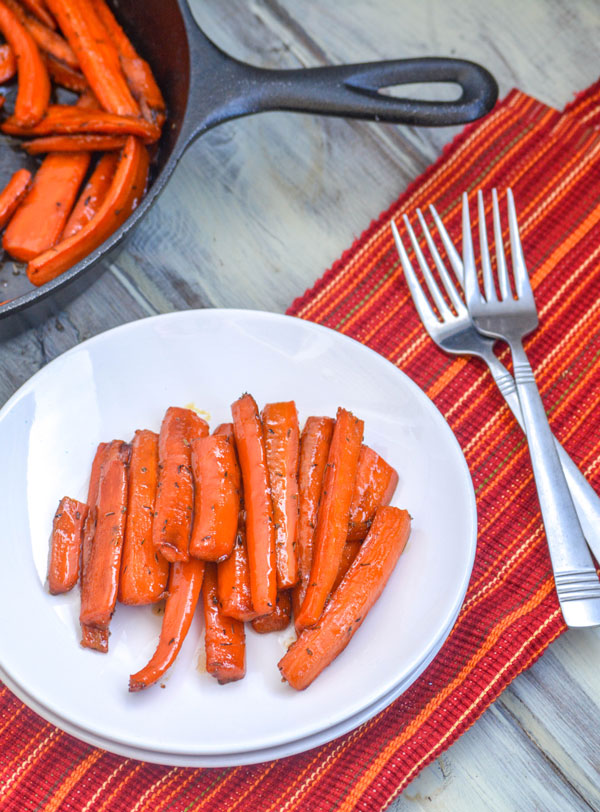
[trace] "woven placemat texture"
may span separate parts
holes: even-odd
[[[24,812],[59,810],[127,812],[274,812],[384,809],[420,771],[473,723],[518,673],[532,664],[565,628],[558,605],[526,447],[522,434],[481,363],[443,354],[429,339],[419,321],[400,270],[389,227],[389,218],[435,203],[457,245],[460,239],[460,197],[463,191],[513,187],[526,257],[542,323],[526,344],[555,433],[593,485],[600,490],[600,307],[600,136],[593,127],[600,118],[600,91],[596,86],[581,94],[564,115],[515,90],[484,119],[466,128],[431,167],[360,238],[288,312],[334,328],[370,346],[410,376],[436,404],[456,434],[472,473],[478,501],[479,542],[472,578],[458,621],[438,656],[417,681],[386,710],[356,730],[324,746],[293,757],[254,766],[225,769],[191,769],[164,767],[128,760],[82,743],[40,719],[5,688],[0,692],[0,809]]]

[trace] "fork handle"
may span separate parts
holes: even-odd
[[[600,563],[600,498],[593,488],[556,438],[554,436],[554,444],[560,461],[581,527],[588,545],[596,559]],[[510,410],[523,430],[524,423],[514,378],[491,350],[484,358],[496,383]]]
[[[557,593],[564,619],[569,627],[590,627],[600,625],[600,583],[590,556],[559,459],[542,401],[527,357],[519,340],[512,340],[510,344],[513,360],[514,376],[528,442],[531,461],[554,573]]]

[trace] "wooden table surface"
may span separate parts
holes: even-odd
[[[116,325],[145,316],[192,307],[242,307],[282,312],[327,268],[380,211],[387,207],[434,159],[459,128],[421,129],[276,113],[231,122],[207,134],[188,151],[161,198],[124,249],[87,292],[43,324],[3,343],[0,359],[0,398],[3,402],[42,365],[77,343]],[[559,108],[600,75],[600,7],[596,0],[420,0],[345,0],[344,4],[314,0],[195,0],[193,10],[206,33],[232,55],[264,67],[292,67],[428,55],[449,55],[481,61],[497,78],[503,96],[513,85]],[[397,810],[545,810],[600,810],[600,633],[571,631],[559,639],[533,667],[516,679],[480,720],[411,784],[390,808]]]

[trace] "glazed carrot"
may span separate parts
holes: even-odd
[[[79,62],[81,69],[105,110],[125,116],[140,116],[140,109],[132,95],[120,67],[119,56],[102,23],[97,16],[89,0],[48,0],[47,4],[72,48]]]
[[[80,623],[107,630],[116,604],[122,547],[126,522],[128,471],[130,448],[126,443],[116,440],[111,442],[105,451],[101,466],[96,507],[96,525],[93,540],[84,571],[81,593]]]
[[[18,68],[18,88],[13,119],[21,126],[28,127],[35,125],[45,113],[49,101],[51,89],[50,80],[44,63],[34,39],[15,14],[4,2],[0,2],[0,30],[14,53]]]
[[[277,592],[276,605],[275,611],[270,614],[253,619],[251,624],[255,632],[262,634],[283,630],[288,627],[291,620],[292,604],[290,590],[285,590]]]
[[[6,44],[0,46],[0,84],[3,84],[13,78],[17,71],[17,64],[14,53],[10,45]]]
[[[34,285],[41,285],[57,276],[85,257],[108,238],[123,223],[142,197],[145,189],[149,161],[147,149],[135,137],[129,137],[120,157],[110,189],[93,219],[72,236],[60,242],[30,261],[27,267],[28,278]]]
[[[88,505],[67,497],[63,497],[54,516],[48,576],[49,590],[51,594],[57,594],[69,591],[78,581],[81,547],[84,523],[88,512]]]
[[[194,498],[194,488],[191,464],[191,444],[194,439],[208,435],[208,424],[192,410],[176,407],[170,407],[163,418],[159,439],[159,466],[158,485],[153,530],[153,545],[169,562],[189,560],[189,542],[192,525]]]
[[[41,0],[21,0],[22,4],[26,7],[28,11],[45,25],[51,29],[56,29],[56,23]]]
[[[365,538],[376,511],[379,507],[388,505],[398,484],[398,474],[386,461],[368,446],[363,445],[360,452],[355,485],[349,516],[348,541],[361,540]]]
[[[246,532],[250,574],[252,601],[255,611],[260,615],[274,611],[277,591],[275,544],[275,532],[267,466],[263,430],[257,406],[251,395],[245,394],[232,404],[233,425],[242,477],[246,515]]]
[[[76,152],[83,151],[92,152],[97,151],[104,152],[109,151],[115,153],[122,150],[127,142],[127,136],[97,135],[83,134],[85,135],[61,135],[40,137],[21,144],[21,148],[29,154],[33,155],[54,152]]]
[[[323,610],[337,574],[347,534],[349,513],[355,482],[364,426],[363,422],[343,408],[338,408],[326,469],[313,544],[313,557],[310,577],[304,601],[295,621],[296,629],[303,629],[316,624]]]
[[[90,557],[95,532],[97,515],[97,500],[101,468],[109,443],[100,443],[97,448],[92,465],[87,499],[88,513],[84,524],[81,553],[80,582],[82,590],[84,581],[87,577]],[[81,623],[81,643],[82,647],[90,648],[103,653],[108,652],[108,629],[98,629]]]
[[[218,563],[218,593],[222,611],[224,615],[243,621],[248,621],[257,617],[257,613],[253,608],[250,583],[250,568],[246,541],[245,522],[245,512],[241,511],[235,543],[231,555],[225,560]]]
[[[405,546],[410,533],[411,518],[407,512],[393,507],[383,507],[378,510],[368,535],[351,567],[326,607],[317,627],[303,631],[278,664],[283,677],[295,690],[303,690],[343,651],[375,602],[379,597]]]
[[[141,690],[157,682],[173,663],[189,630],[198,601],[202,584],[205,564],[201,561],[192,559],[187,562],[176,562],[171,566],[168,587],[168,592],[160,635],[156,651],[146,666],[129,677],[129,691],[133,692]]]
[[[104,199],[110,187],[118,161],[118,156],[114,153],[107,153],[100,158],[87,183],[80,194],[63,231],[63,240],[77,233],[87,223],[93,218]]]
[[[13,174],[9,182],[0,194],[0,229],[4,227],[25,196],[29,188],[31,179],[31,174],[28,170],[20,169]]]
[[[224,684],[242,679],[245,674],[245,631],[243,622],[223,615],[219,602],[217,591],[217,566],[212,561],[206,564],[204,581],[202,589],[205,629],[206,671],[218,680],[219,684]]]
[[[62,36],[30,14],[27,14],[20,4],[14,0],[2,0],[4,2],[29,32],[41,51],[52,56],[56,59],[74,69],[79,67],[78,60],[70,46]]]
[[[356,557],[361,547],[362,539],[360,540],[346,541],[342,553],[339,569],[331,591],[333,594],[337,588]]]
[[[90,162],[90,153],[51,153],[44,159],[33,180],[32,186],[7,227],[3,239],[3,247],[13,257],[22,261],[29,261],[55,244],[61,235]]]
[[[99,110],[82,110],[76,105],[50,105],[45,115],[33,126],[24,126],[18,122],[14,116],[6,119],[0,127],[1,131],[7,134],[23,137],[53,135],[83,134],[88,133],[118,135],[136,135],[147,143],[157,140],[160,135],[160,130],[156,125],[140,118],[136,119]]]
[[[159,552],[155,550],[152,541],[152,533],[158,473],[158,435],[148,430],[137,430],[133,439],[129,471],[127,513],[127,519],[121,561],[118,594],[118,600],[122,603],[136,605],[154,603],[164,596],[166,590],[169,572],[169,564]]]
[[[261,413],[269,478],[273,508],[278,589],[286,589],[294,585],[298,579],[297,553],[298,490],[299,428],[296,407],[294,401],[266,404]]]
[[[233,548],[237,532],[238,518],[240,506],[240,474],[233,442],[227,436],[214,434],[210,436],[193,440],[191,444],[192,452],[192,469],[195,487],[194,518],[189,551],[191,556],[208,561],[221,561],[229,556]]]
[[[81,72],[65,64],[49,54],[44,54],[44,60],[49,74],[52,80],[55,84],[72,91],[78,93],[85,91],[88,86],[87,81]]]

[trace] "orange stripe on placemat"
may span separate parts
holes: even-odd
[[[96,812],[94,805],[96,801],[116,776],[130,763],[130,759],[123,759],[120,763],[110,774],[96,791],[80,812],[89,812],[89,810],[93,808],[95,812]]]
[[[104,754],[104,750],[95,749],[82,761],[74,768],[72,773],[67,778],[62,785],[54,790],[52,797],[44,807],[44,812],[56,812],[60,807],[63,801],[85,774],[97,761]]]
[[[28,772],[34,766],[36,761],[50,746],[54,737],[59,733],[59,730],[46,722],[31,742],[28,742],[28,747],[41,738],[44,733],[50,730],[49,734],[35,748],[19,765],[15,771],[7,780],[2,789],[2,800],[6,801],[9,797],[18,787],[20,783]],[[20,751],[18,758],[20,758],[24,755],[24,751]]]

